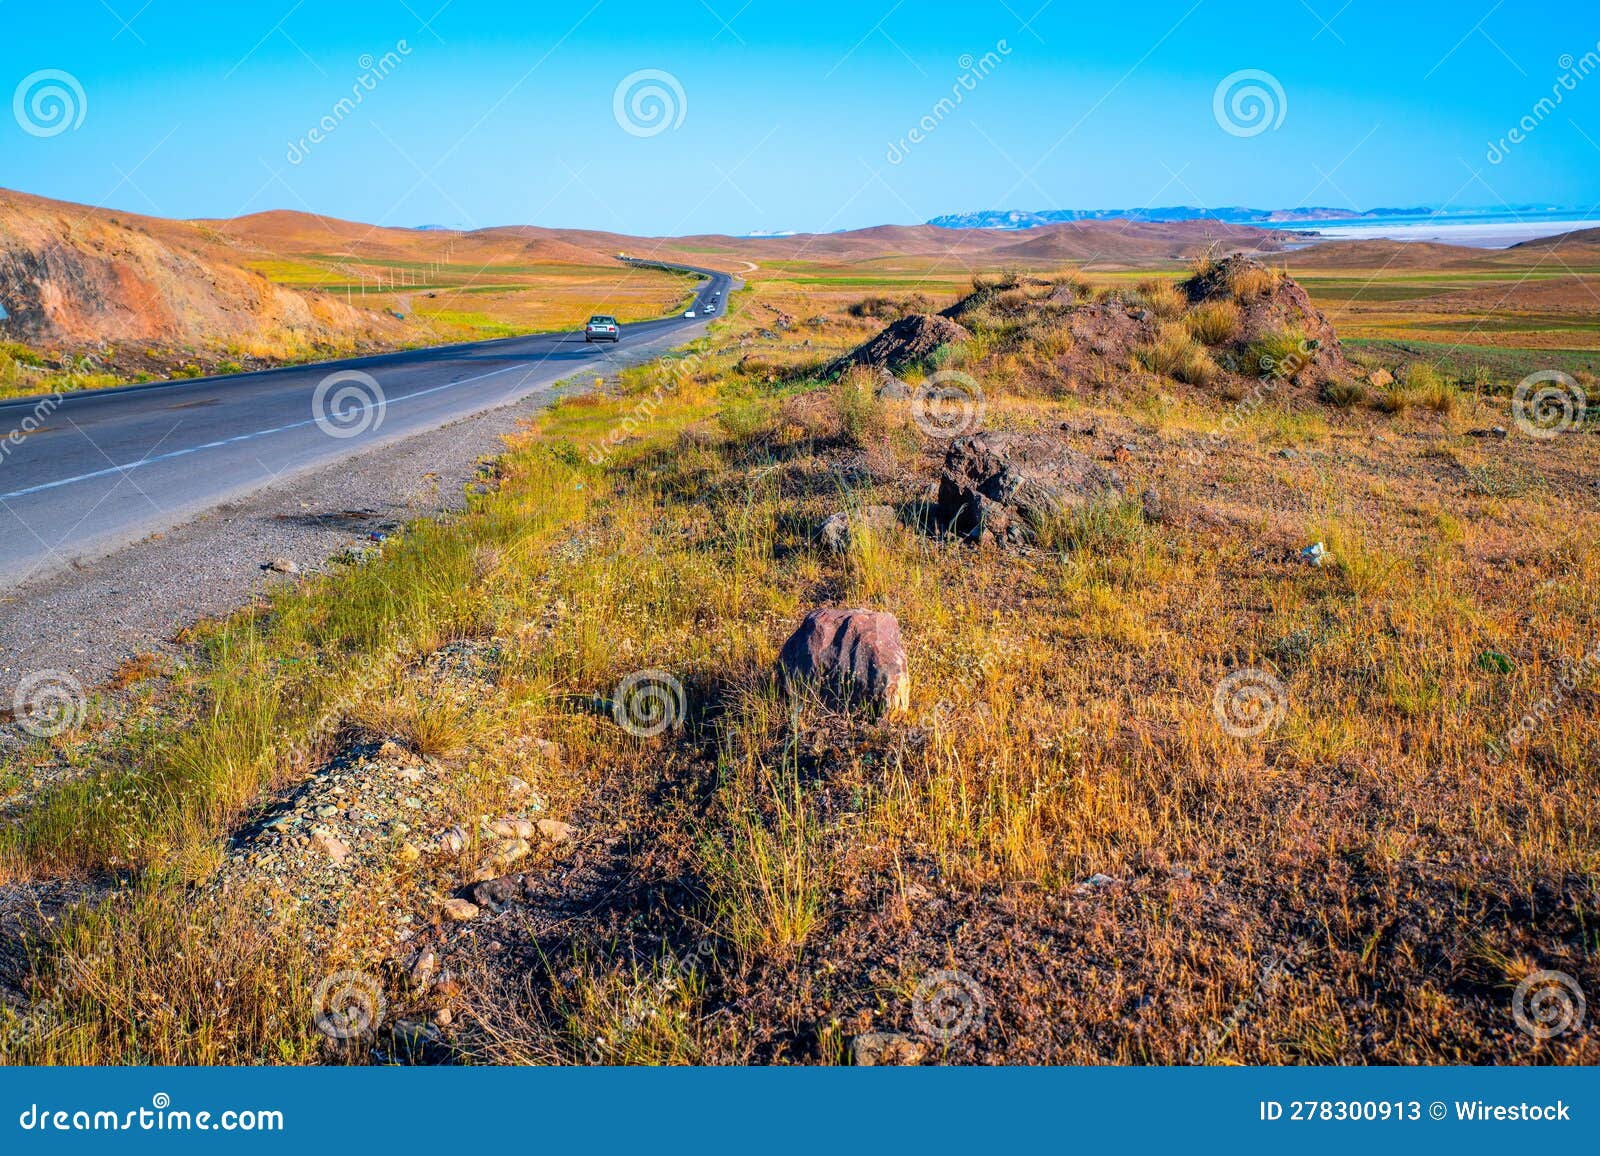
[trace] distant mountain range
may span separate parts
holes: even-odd
[[[983,228],[1020,230],[1076,221],[1099,221],[1117,219],[1139,222],[1162,223],[1202,219],[1209,219],[1228,224],[1269,226],[1275,224],[1314,221],[1332,221],[1427,216],[1435,211],[1427,207],[1379,208],[1362,212],[1330,207],[1310,207],[1287,209],[1261,209],[1233,206],[1214,208],[1187,206],[1086,210],[1052,210],[1040,211],[992,210],[944,215],[931,219],[928,224],[941,228],[962,229]]]

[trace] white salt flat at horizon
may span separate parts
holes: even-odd
[[[1378,221],[1333,225],[1322,224],[1304,227],[1319,234],[1315,240],[1367,240],[1384,239],[1408,242],[1430,242],[1484,248],[1504,248],[1526,241],[1584,229],[1600,228],[1600,220],[1554,220],[1520,221],[1511,220],[1494,222],[1386,224]]]

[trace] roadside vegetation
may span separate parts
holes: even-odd
[[[189,663],[109,693],[81,725],[20,752],[0,848],[7,887],[69,889],[8,982],[11,1062],[304,1062],[849,1063],[874,1031],[904,1034],[924,1062],[1175,1063],[1600,1062],[1593,1025],[1539,1042],[1512,1021],[1512,993],[1530,975],[1558,969],[1598,993],[1600,681],[1580,663],[1600,639],[1595,435],[1584,428],[1551,441],[1475,436],[1510,421],[1506,380],[1459,379],[1422,360],[1391,363],[1393,382],[1294,380],[1247,406],[1249,382],[1304,353],[1305,333],[1286,327],[1244,335],[1252,303],[1283,288],[1271,270],[1196,304],[1169,279],[1011,273],[964,285],[812,291],[759,280],[699,346],[555,406],[493,465],[493,486],[455,517],[415,523],[372,558],[277,590],[259,605],[187,633]],[[910,387],[957,369],[984,390],[984,429],[1053,433],[1127,479],[1129,497],[1066,511],[1023,548],[976,547],[936,534],[928,512],[945,447],[869,372],[825,369],[893,317],[958,302],[964,341],[898,373]],[[912,710],[883,721],[789,698],[772,670],[779,647],[807,610],[825,604],[893,611],[911,654]],[[325,904],[278,858],[264,821],[331,766],[353,769],[351,811],[385,806],[359,768],[414,765],[438,788],[403,825],[380,824]],[[516,851],[520,891],[458,922],[449,903],[510,853],[493,827],[525,816],[572,826]],[[316,995],[331,975],[366,976],[384,996],[384,1023],[336,1044],[314,1022]],[[1281,690],[1279,716],[1258,736],[1232,734],[1216,709],[1219,682],[1240,669],[1265,673]],[[616,688],[637,671],[664,672],[681,689],[667,726],[644,738],[617,724]],[[930,1037],[916,1017],[932,986],[972,1010],[958,1033]],[[858,515],[842,554],[818,546],[818,523],[839,510]],[[1534,704],[1562,696],[1518,742],[1505,737]],[[1110,328],[1143,308],[1151,329]]]

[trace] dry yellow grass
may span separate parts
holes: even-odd
[[[197,743],[230,768],[220,810],[184,801],[217,786],[178,760],[154,797],[126,792],[133,765],[112,746],[92,790],[64,788],[40,809],[10,853],[36,872],[207,858],[240,807],[276,782],[247,758],[349,685],[334,668],[311,665],[283,695],[283,657],[371,651],[401,626],[421,654],[466,639],[497,656],[467,725],[421,723],[423,685],[409,667],[346,708],[472,764],[511,765],[516,718],[563,749],[561,768],[522,768],[604,834],[619,861],[559,940],[512,939],[514,966],[460,949],[475,975],[458,1044],[477,1059],[585,1062],[838,1062],[854,1033],[911,1028],[910,994],[929,973],[960,971],[984,994],[984,1022],[940,1054],[957,1062],[1596,1062],[1592,1034],[1535,1043],[1511,1024],[1511,988],[1542,967],[1600,986],[1588,935],[1597,896],[1596,679],[1592,669],[1498,758],[1494,748],[1600,634],[1595,514],[1565,500],[1598,466],[1595,439],[1481,441],[1461,436],[1464,423],[1507,422],[1503,397],[1394,419],[1288,393],[1236,421],[1218,446],[1201,440],[1236,409],[1201,397],[1157,405],[1107,392],[1053,398],[1033,388],[1025,362],[1012,388],[989,373],[1038,338],[1025,318],[963,364],[989,387],[990,426],[1073,432],[1097,456],[1131,445],[1116,468],[1163,499],[1159,522],[1119,503],[1066,517],[1029,553],[967,548],[917,528],[941,449],[859,378],[821,387],[806,374],[875,326],[840,312],[761,339],[767,308],[798,316],[805,294],[772,287],[742,305],[725,338],[648,427],[597,466],[584,454],[632,411],[627,396],[560,405],[503,460],[502,487],[451,524],[411,536],[347,585],[315,584],[223,632],[205,690],[218,711]],[[897,614],[913,660],[913,718],[883,725],[784,698],[771,672],[777,648],[808,607],[864,604]],[[572,705],[647,667],[671,672],[685,689],[683,729],[643,741]],[[160,945],[164,914],[140,909],[76,927],[48,959],[104,953],[109,937]],[[71,1055],[105,1061],[135,1054],[109,1025],[139,1004],[108,987],[108,1014],[74,1004]],[[203,1053],[221,1061],[306,1059],[303,1026],[275,1037],[247,1007],[238,1036]],[[878,502],[897,505],[901,527],[859,537],[841,558],[812,541],[822,516]],[[1240,670],[1262,680],[1279,708],[1261,734],[1231,734],[1217,687]],[[121,988],[194,1002],[142,949],[117,955]],[[244,952],[192,945],[223,974],[259,975],[282,933],[259,930]],[[1196,345],[1178,322],[1152,355],[1179,369]],[[289,978],[245,1000],[300,999]],[[1296,552],[1320,539],[1332,558],[1309,567]],[[294,962],[286,976],[322,974],[320,959]]]

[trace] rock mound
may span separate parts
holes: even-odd
[[[1312,302],[1308,294],[1291,276],[1254,258],[1236,253],[1209,265],[1178,286],[1192,306],[1211,301],[1231,300],[1237,305],[1242,320],[1236,343],[1241,347],[1288,332],[1298,332],[1307,338],[1307,364],[1293,375],[1318,380],[1350,378],[1356,372],[1343,353],[1334,327]],[[1248,366],[1246,376],[1254,375]]]
[[[954,439],[945,456],[934,514],[941,525],[973,541],[1027,542],[1034,537],[1039,527],[1068,509],[1124,494],[1124,485],[1115,471],[1048,434],[980,433]]]
[[[830,369],[840,371],[856,366],[884,369],[894,374],[909,366],[924,362],[941,346],[971,340],[971,333],[956,322],[941,315],[916,313],[908,315],[890,325],[873,338],[834,362]]]

